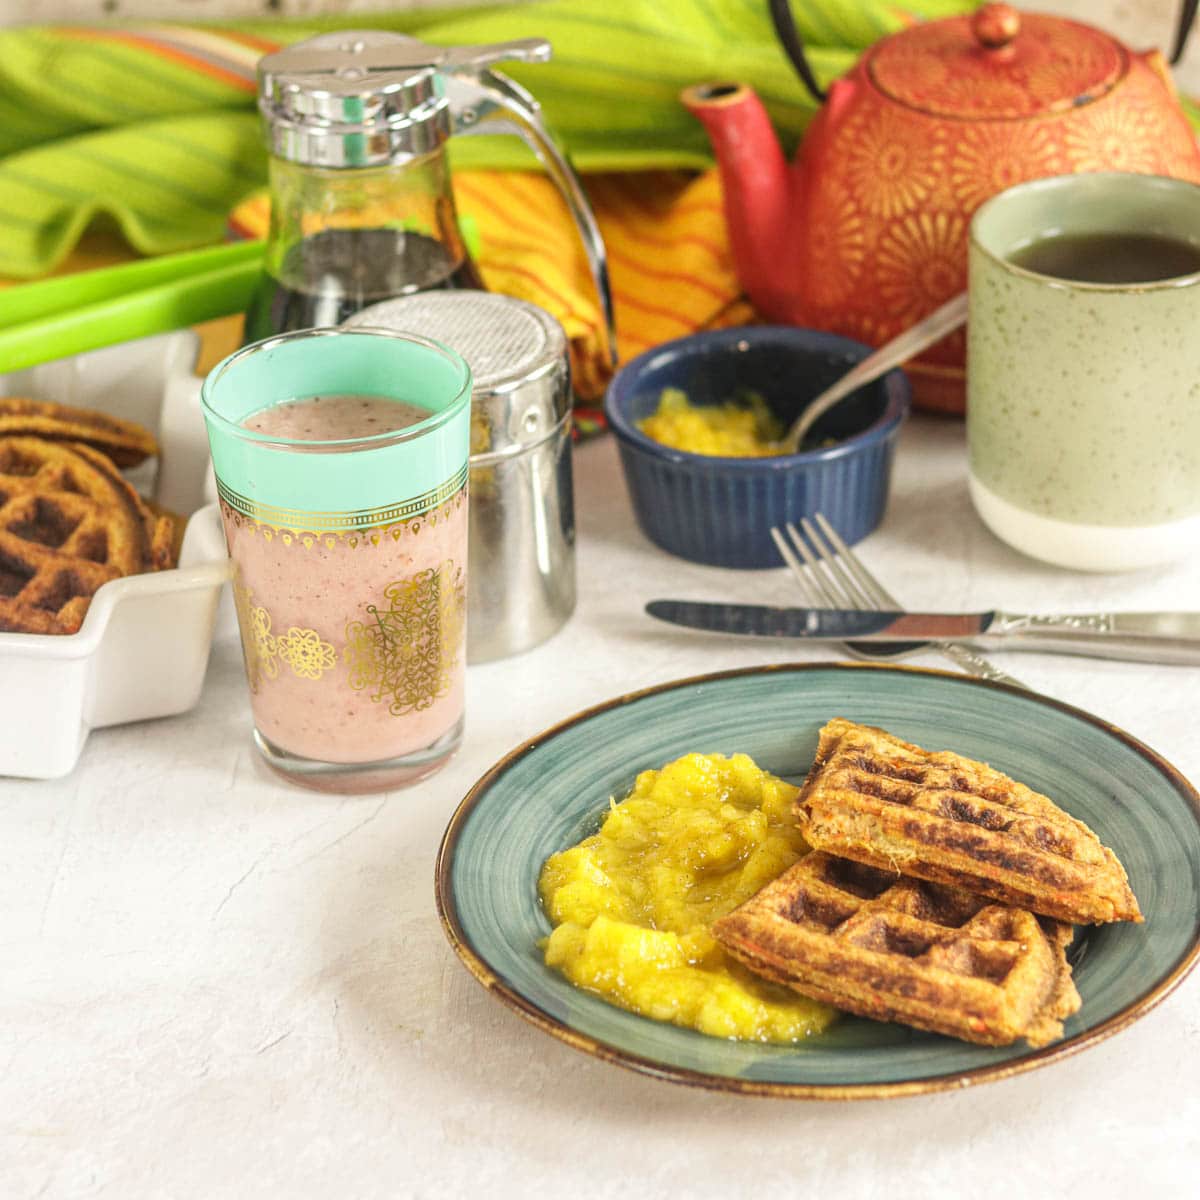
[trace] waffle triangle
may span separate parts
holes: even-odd
[[[1086,825],[1067,814],[1050,799],[984,764],[947,751],[929,752],[873,727],[835,717],[822,728],[816,758],[794,807],[799,827],[812,847],[881,869],[960,888],[1061,921],[1081,924],[1143,919],[1121,863]]]
[[[814,851],[713,927],[713,933],[730,954],[759,975],[838,1008],[881,1021],[896,1021],[984,1045],[1006,1045],[1022,1037],[1036,1047],[1062,1036],[1062,1019],[1081,1007],[1064,951],[1073,936],[1070,926],[951,887],[915,880]]]

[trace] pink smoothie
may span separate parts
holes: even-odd
[[[430,415],[428,410],[400,401],[364,395],[329,394],[274,405],[248,417],[242,423],[245,428],[268,436],[308,441],[360,438],[398,430],[419,422]]]
[[[393,525],[331,533],[311,533],[263,524],[221,504],[228,546],[237,570],[235,590],[256,728],[273,745],[296,756],[334,763],[356,764],[392,759],[423,750],[454,729],[463,714],[465,662],[467,507],[465,486],[435,510]],[[322,396],[277,405],[248,417],[243,426],[264,434],[301,440],[328,440],[363,436],[402,428],[429,415],[426,410],[378,397]]]

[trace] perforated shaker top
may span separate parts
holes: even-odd
[[[453,290],[422,293],[381,302],[357,313],[344,324],[352,326],[376,326],[396,331],[411,332],[442,342],[457,351],[471,367],[475,396],[530,379],[562,361],[566,351],[566,337],[558,321],[537,306],[500,294],[471,290]]]

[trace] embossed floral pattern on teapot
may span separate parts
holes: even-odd
[[[757,310],[772,320],[826,329],[877,345],[900,333],[966,286],[967,223],[986,198],[1018,182],[1049,175],[1100,170],[1164,174],[1200,182],[1200,153],[1159,52],[1134,53],[1100,30],[1059,18],[1018,13],[1005,4],[988,4],[972,15],[920,24],[877,43],[847,75],[833,84],[791,167],[787,165],[757,96],[743,86],[689,88],[683,99],[710,132],[722,174],[728,223],[739,276]],[[910,365],[916,399],[926,407],[962,412],[964,335],[960,330]]]

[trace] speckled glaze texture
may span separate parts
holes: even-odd
[[[783,565],[769,529],[822,512],[849,545],[859,541],[877,527],[885,512],[896,440],[911,403],[909,381],[896,369],[837,405],[813,427],[812,441],[835,440],[832,445],[798,454],[758,458],[727,458],[687,453],[663,446],[642,433],[635,423],[655,411],[664,388],[681,388],[694,405],[721,404],[748,390],[759,393],[786,426],[801,408],[871,351],[860,342],[817,331],[779,326],[726,329],[677,339],[633,359],[615,376],[606,396],[606,413],[618,441],[622,466],[638,523],[648,538],[661,548],[695,562],[734,568],[771,568]]]
[[[1052,179],[1012,189],[981,209],[972,227],[969,270],[968,443],[971,475],[994,495],[1028,513],[1067,522],[1100,527],[1146,527],[1184,520],[1200,510],[1200,274],[1150,284],[1094,285],[1049,278],[1014,266],[1002,256],[1043,230],[1160,232],[1200,241],[1200,188],[1178,181],[1139,176],[1099,175]]]

